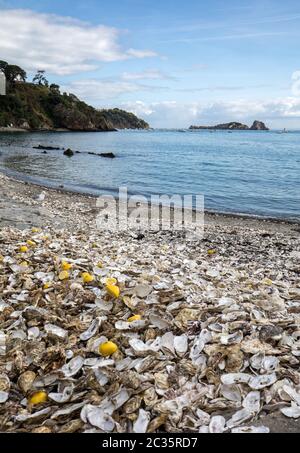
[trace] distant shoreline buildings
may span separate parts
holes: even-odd
[[[0,95],[6,95],[6,79],[5,75],[1,70],[0,72]]]

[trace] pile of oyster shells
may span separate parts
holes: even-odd
[[[264,415],[277,412],[294,419],[300,418],[300,256],[296,239],[287,241],[280,235],[259,234],[249,231],[236,231],[224,227],[222,232],[211,226],[205,240],[188,243],[178,234],[163,232],[138,238],[128,235],[79,231],[75,234],[48,229],[19,231],[9,228],[0,231],[0,432],[52,432],[131,432],[138,433],[169,432],[176,433],[269,432],[261,421]],[[100,355],[101,346],[108,341],[113,342],[118,348],[112,355]],[[113,297],[107,290],[108,280],[118,286],[121,296]]]

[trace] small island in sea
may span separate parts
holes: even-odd
[[[239,122],[233,122],[215,125],[216,126],[196,126],[194,125],[190,126],[189,130],[254,130],[258,130],[269,131],[269,128],[263,122],[259,121],[255,120],[257,121],[254,121],[251,127],[248,126]]]

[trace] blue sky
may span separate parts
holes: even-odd
[[[121,0],[117,1],[87,0],[38,1],[0,0],[0,58],[20,65],[27,69],[30,78],[36,69],[46,69],[50,80],[59,83],[65,91],[73,92],[96,107],[118,106],[133,111],[147,120],[153,127],[187,127],[191,124],[212,124],[224,121],[238,120],[249,122],[258,119],[265,121],[272,127],[300,128],[300,66],[299,49],[300,27],[300,3],[295,0],[277,1],[211,0],[210,2],[197,0],[178,1]]]

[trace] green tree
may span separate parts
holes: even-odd
[[[60,94],[60,86],[56,84],[51,84],[50,86],[50,90],[53,94],[58,95]]]
[[[23,69],[16,65],[11,65],[7,64],[5,67],[4,71],[6,78],[8,82],[13,83],[19,81],[25,82],[27,77],[27,75],[25,71]],[[4,63],[6,62],[1,62]]]
[[[6,61],[0,60],[0,71],[4,72],[5,74],[5,70],[8,65],[8,63]]]
[[[36,74],[33,79],[33,83],[34,83],[38,85],[43,85],[47,87],[49,86],[49,83],[45,76],[45,70],[38,70]]]

